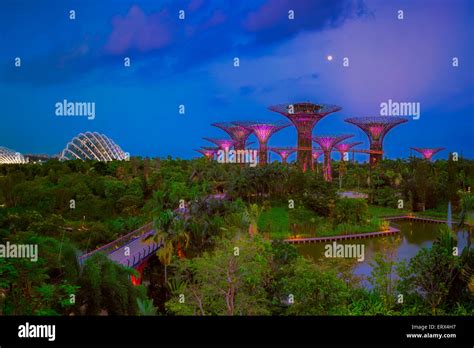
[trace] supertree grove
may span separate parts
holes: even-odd
[[[332,181],[331,162],[331,152],[334,146],[338,143],[353,136],[354,135],[323,135],[319,136],[315,136],[313,139],[321,148],[324,154],[323,174],[326,181]]]
[[[267,146],[269,138],[275,133],[280,130],[284,128],[289,126],[289,123],[278,121],[265,122],[251,121],[245,121],[237,123],[254,133],[257,138],[259,142],[259,165],[264,165],[267,163],[268,155]]]
[[[313,158],[312,157],[312,133],[315,126],[322,118],[329,114],[341,110],[341,107],[333,105],[321,104],[316,104],[308,102],[275,105],[268,108],[272,111],[277,112],[283,115],[289,119],[297,129],[297,145],[298,149],[297,160],[302,170],[305,171],[312,167]]]

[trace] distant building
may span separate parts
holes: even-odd
[[[129,157],[114,141],[103,134],[100,134],[96,132],[87,132],[85,133],[81,133],[73,138],[67,145],[60,155],[59,160],[73,160],[73,159],[102,161],[125,160]]]
[[[52,158],[54,158],[47,154],[24,154],[24,157],[28,160],[26,161],[31,162],[38,163],[45,162]]]

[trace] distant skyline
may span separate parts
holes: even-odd
[[[381,104],[390,101],[420,103],[420,118],[397,127],[387,134],[384,144],[385,156],[392,158],[409,156],[411,147],[430,148],[445,147],[434,159],[445,158],[454,151],[474,159],[474,0],[401,0],[391,1],[369,0],[231,0],[115,1],[3,0],[0,15],[2,42],[0,53],[0,94],[2,99],[0,145],[22,153],[57,154],[80,132],[92,131],[107,135],[132,156],[193,158],[200,155],[193,149],[213,145],[201,138],[227,138],[227,134],[210,123],[243,120],[284,121],[284,117],[267,109],[269,105],[305,101],[338,105],[343,109],[326,117],[317,124],[313,134],[355,134],[349,141],[362,141],[358,148],[368,149],[368,139],[361,130],[343,121],[347,117],[380,116]],[[94,105],[94,117],[58,115],[56,105],[64,100]],[[271,147],[296,146],[296,129],[292,126],[277,132],[268,142]],[[369,159],[367,155],[356,155],[358,161]],[[126,57],[130,57],[130,67],[123,66]],[[180,104],[185,106],[185,114],[179,114]],[[288,19],[289,11],[294,11],[294,19]],[[346,56],[350,66],[342,66]],[[458,60],[458,67],[453,67],[453,58]],[[279,155],[271,154],[271,160],[279,159]],[[180,10],[184,10],[184,19],[179,18]],[[399,9],[403,11],[403,19],[399,19]],[[15,66],[17,56],[22,66]],[[237,56],[240,66],[233,66]],[[257,141],[253,134],[248,141]],[[72,9],[76,19],[70,19]]]

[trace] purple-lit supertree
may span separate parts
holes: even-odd
[[[432,156],[441,151],[445,149],[446,148],[441,147],[437,148],[421,148],[414,147],[410,148],[420,153],[423,157],[423,158],[429,160],[427,161],[431,161],[432,160]]]
[[[268,153],[267,148],[267,144],[270,137],[276,132],[290,125],[289,123],[278,121],[267,122],[249,121],[244,121],[237,123],[240,125],[253,132],[257,138],[259,142],[259,165],[265,165],[267,162]]]
[[[341,110],[341,107],[333,105],[321,104],[316,104],[308,102],[301,102],[303,103],[283,104],[271,106],[268,108],[285,116],[293,123],[297,130],[297,145],[298,149],[297,160],[302,170],[305,171],[313,167],[312,148],[312,133],[315,126],[322,118],[331,113]]]
[[[234,150],[241,150],[245,149],[246,142],[252,131],[238,124],[238,122],[221,122],[219,123],[214,123],[211,125],[221,129],[227,133],[234,141]]]
[[[322,150],[324,154],[324,160],[323,171],[324,179],[327,181],[332,181],[331,164],[331,152],[334,146],[338,143],[353,136],[354,135],[323,135],[319,136],[316,136],[312,139],[317,143],[318,143]]]
[[[370,144],[370,163],[373,167],[382,159],[383,151],[383,141],[385,136],[391,129],[400,124],[407,122],[408,118],[388,116],[376,116],[374,117],[348,118],[345,121],[357,126],[367,134]]]
[[[297,151],[297,149],[292,147],[273,147],[269,148],[269,150],[277,154],[281,157],[282,163],[287,163],[287,158],[292,154]]]
[[[341,161],[344,161],[344,153],[346,153],[354,147],[358,145],[362,144],[362,142],[345,142],[343,143],[339,143],[335,145],[335,149],[339,152]]]
[[[314,169],[315,164],[318,172],[319,172],[318,164],[318,160],[320,156],[324,153],[320,148],[313,148],[312,151],[312,160],[313,158],[312,165],[312,170],[314,170]]]
[[[235,141],[231,139],[225,139],[207,138],[203,138],[203,139],[213,143],[217,146],[218,146],[220,150],[229,151],[232,146],[233,148]]]
[[[314,161],[318,161],[319,157],[324,153],[320,148],[313,148],[312,153],[312,157]]]
[[[211,160],[217,152],[219,149],[220,148],[208,147],[203,147],[200,149],[196,149],[194,150],[202,154],[207,160]]]

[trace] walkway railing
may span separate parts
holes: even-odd
[[[134,267],[141,263],[142,261],[156,251],[159,247],[160,246],[156,243],[149,243],[151,244],[144,247],[143,248],[143,249],[128,257],[122,262],[119,262],[123,265],[129,267]]]
[[[150,222],[131,232],[111,242],[92,251],[82,255],[78,258],[81,262],[95,253],[100,252],[110,253],[110,252],[115,250],[128,243],[131,237],[137,237],[133,239],[135,239],[142,236],[148,232],[153,229],[153,224],[154,223]],[[113,249],[114,250],[108,250]]]
[[[310,243],[325,242],[339,241],[344,240],[357,239],[361,239],[377,237],[392,235],[400,232],[400,230],[396,228],[390,226],[388,230],[384,231],[371,232],[354,234],[350,234],[333,236],[322,237],[300,238],[295,238],[285,239],[284,242],[292,244]]]

